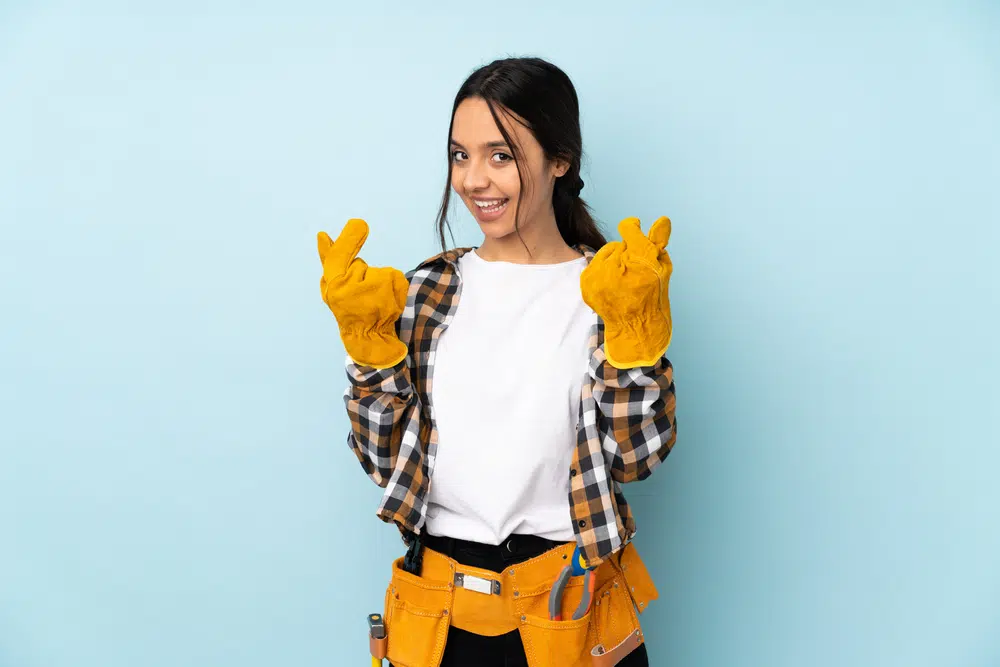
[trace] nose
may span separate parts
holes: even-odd
[[[466,193],[488,189],[490,182],[488,171],[488,167],[476,160],[469,160],[464,174],[463,185]]]

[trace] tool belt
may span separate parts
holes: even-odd
[[[391,579],[385,594],[384,610],[385,638],[371,641],[372,655],[386,657],[396,667],[439,667],[442,658],[450,625],[479,635],[496,636],[518,629],[530,667],[611,667],[644,641],[638,616],[658,594],[646,568],[631,542],[594,569],[594,599],[587,614],[576,620],[549,620],[549,593],[574,551],[574,544],[562,545],[521,563],[509,566],[500,573],[464,565],[428,547],[423,548],[420,576],[404,570],[404,556],[393,562]],[[575,609],[583,595],[583,576],[572,576],[566,585],[562,603],[565,610]]]

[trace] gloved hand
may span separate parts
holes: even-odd
[[[626,218],[617,226],[623,241],[608,243],[597,252],[581,275],[581,290],[584,301],[603,319],[605,326],[605,357],[614,368],[622,369],[654,365],[669,347],[672,335],[672,324],[668,294],[668,285],[672,270],[672,263],[665,249],[671,232],[671,220],[664,216],[654,221],[648,236],[643,235],[638,218]]]
[[[320,284],[323,299],[335,316],[346,351],[356,363],[377,368],[390,368],[406,358],[407,346],[396,336],[395,325],[405,306],[409,285],[403,273],[393,268],[371,268],[357,256],[367,238],[369,230],[367,223],[361,219],[349,219],[335,243],[326,232],[318,232],[318,249],[323,268]]]

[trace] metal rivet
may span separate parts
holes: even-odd
[[[522,615],[521,617],[521,621],[523,622],[526,621],[526,616]]]
[[[630,588],[630,589],[633,593],[635,592],[635,588],[633,587]]]
[[[447,609],[443,611],[443,615],[447,616],[449,613]]]
[[[514,591],[513,593],[514,597],[518,597],[519,596],[519,592],[518,591]]]
[[[616,581],[613,585],[613,588],[617,589],[618,588],[618,584]]]
[[[644,605],[643,601],[642,603],[641,601],[639,604],[640,607],[643,607]]]
[[[509,576],[513,576],[514,574],[514,569],[512,568],[508,570],[508,574]]]

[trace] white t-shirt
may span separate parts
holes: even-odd
[[[589,334],[597,316],[581,299],[579,278],[587,263],[585,257],[549,266],[487,261],[471,250],[458,260],[462,291],[455,316],[438,341],[430,394],[439,438],[429,492],[426,530],[433,534],[499,545],[510,534],[533,534],[555,540],[572,541],[574,536],[569,507],[570,468],[576,442],[582,384],[587,371]]]

